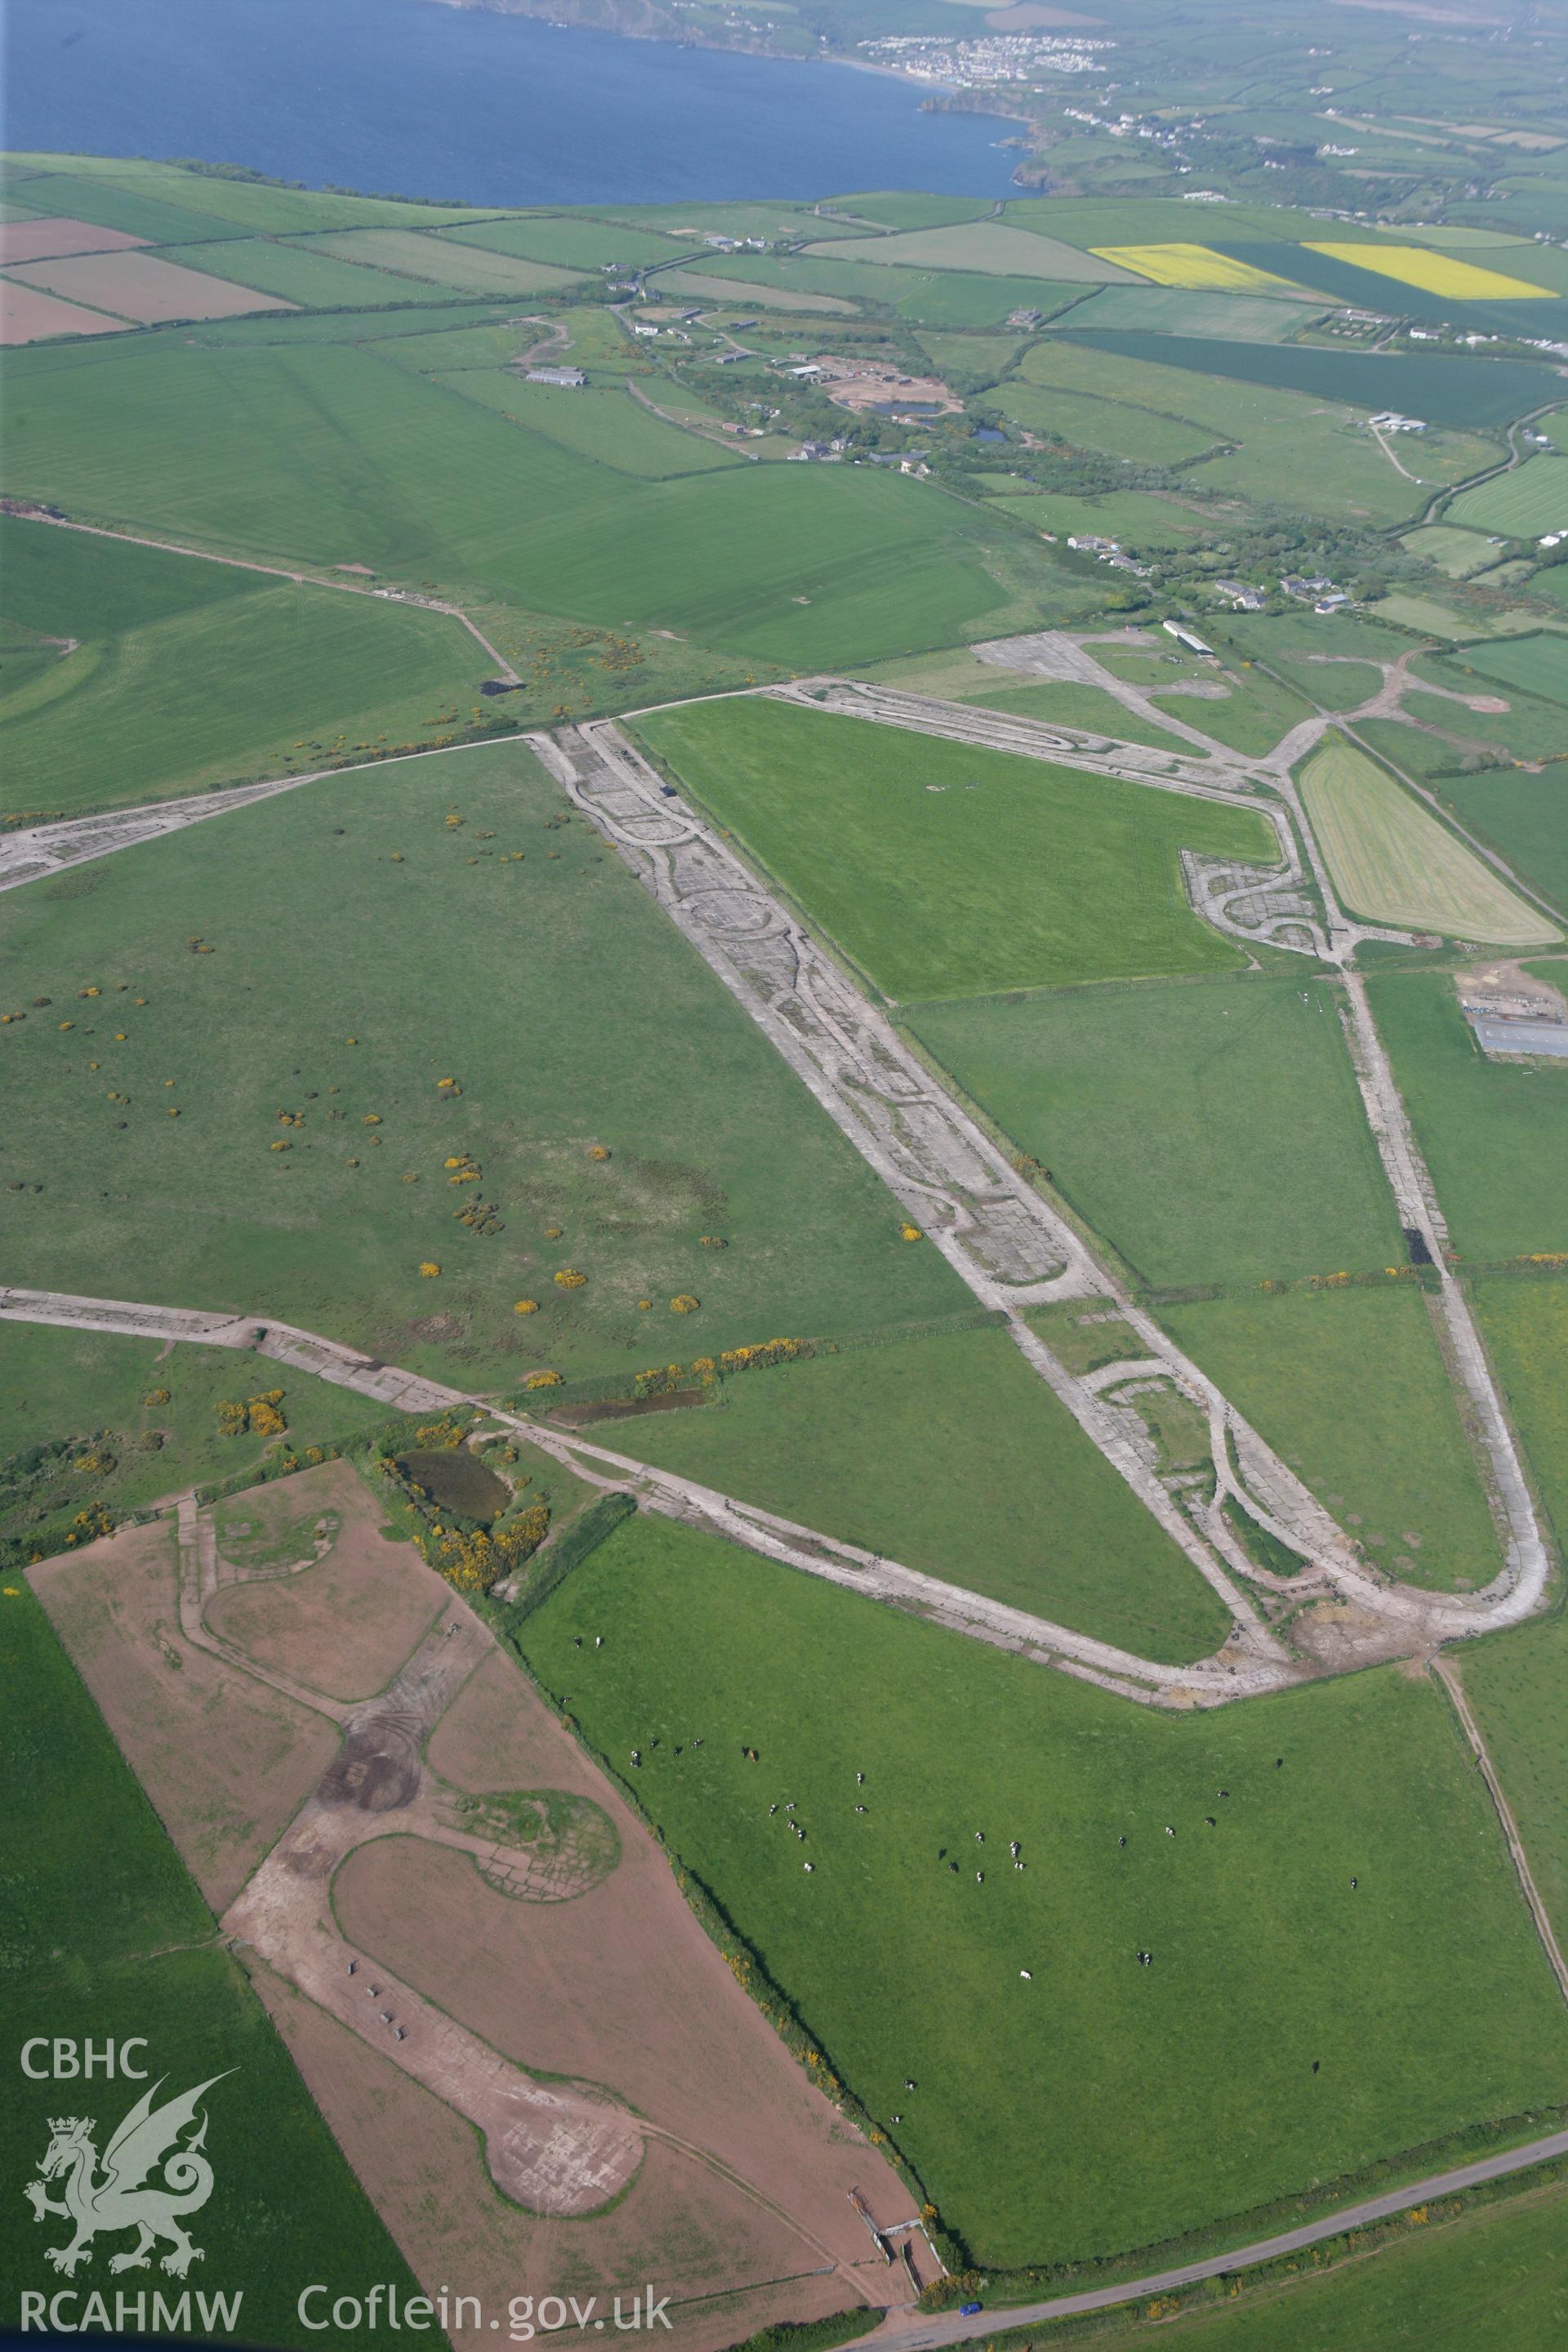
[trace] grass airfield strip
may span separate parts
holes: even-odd
[[[442,721],[469,715],[479,681],[494,666],[453,618],[39,524],[0,517],[5,620],[46,640],[79,640],[73,652],[46,642],[41,665],[0,695],[0,756],[5,763],[5,810],[58,814],[168,799],[205,787],[319,765],[337,750],[431,742]],[[8,658],[0,688],[16,673]]]
[[[769,1338],[877,1328],[968,1305],[968,1296],[934,1250],[900,1240],[899,1208],[616,857],[516,744],[316,783],[0,900],[1,1003],[27,1016],[0,1033],[29,1118],[8,1128],[0,1175],[44,1191],[0,1192],[13,1278],[111,1297],[132,1258],[167,1302],[260,1309],[415,1368],[516,1380],[536,1366],[604,1371]],[[468,1151],[483,1182],[455,1190],[442,1163]],[[478,1233],[454,1219],[479,1198],[505,1230]],[[695,1296],[699,1312],[672,1314],[675,1296]],[[563,1269],[588,1276],[580,1289],[554,1284]]]
[[[603,1433],[616,1448],[932,1574],[1161,1662],[1183,1663],[1212,1654],[1230,1631],[1230,1614],[1073,1423],[1003,1330],[980,1330],[853,1349],[726,1383],[721,1407],[646,1417]]]
[[[1563,937],[1555,926],[1515,894],[1377,763],[1342,739],[1331,734],[1308,761],[1300,777],[1303,803],[1345,907],[1368,919],[1436,930],[1445,935],[1517,948],[1552,944]]]
[[[1070,1206],[1151,1286],[1247,1282],[1381,1266],[1403,1256],[1402,1239],[1343,1044],[1331,988],[1291,975],[1089,989],[919,1006],[907,1019],[913,1034],[1020,1149],[1042,1161]]]
[[[1395,1668],[1206,1716],[1178,1719],[1137,1707],[667,1525],[640,1518],[618,1531],[527,1624],[528,1661],[616,1771],[637,1747],[637,1797],[788,1991],[845,2081],[883,2123],[981,2266],[1068,2258],[1151,2243],[1468,2122],[1568,2091],[1568,2022],[1519,1895],[1483,1789],[1438,1692]],[[787,1831],[784,1799],[807,1832],[808,1878]],[[703,1748],[672,1753],[700,1726]]]
[[[281,2347],[311,2344],[295,2312],[296,2281],[339,2274],[395,2282],[404,2298],[418,2285],[337,2147],[235,1958],[216,1946],[215,1923],[24,1580],[13,1575],[0,1592],[0,1649],[8,1695],[0,1740],[6,1785],[15,1795],[0,1841],[12,1896],[6,1931],[9,2000],[18,2030],[93,2041],[146,2035],[153,2074],[174,2072],[171,2092],[239,2069],[207,2095],[210,2149],[223,2188],[198,2225],[205,2258],[184,2284],[154,2271],[118,2284],[134,2294],[158,2290],[174,2305],[185,2289],[244,2293],[244,2334]],[[17,2081],[5,2101],[0,2137],[8,2175],[18,2184],[35,2175],[63,2095],[58,2083]],[[133,2095],[98,2082],[90,2088],[117,2121]],[[15,2277],[25,2243],[20,2218],[11,2231]],[[61,2285],[38,2257],[37,2284]],[[368,2340],[391,2345],[394,2332],[380,2328]],[[111,2312],[115,2288],[100,2276]]]
[[[643,739],[890,998],[928,997],[1140,971],[1198,971],[1240,963],[1240,953],[1198,923],[1184,899],[1179,849],[1277,861],[1275,836],[1261,816],[1095,776],[761,699],[743,698],[652,714],[637,723]]]

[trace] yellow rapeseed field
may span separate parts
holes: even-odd
[[[1339,737],[1330,735],[1312,757],[1300,778],[1303,802],[1337,889],[1349,910],[1367,919],[1515,948],[1548,944],[1562,937],[1553,925],[1521,899],[1377,764]]]
[[[1299,293],[1301,289],[1274,274],[1196,244],[1172,243],[1094,248],[1097,257],[1134,271],[1154,284],[1168,287],[1244,292],[1279,291]]]
[[[1458,300],[1489,301],[1553,298],[1549,289],[1438,252],[1410,247],[1324,242],[1312,244],[1304,248],[1420,289]]]

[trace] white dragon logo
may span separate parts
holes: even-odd
[[[205,2113],[193,2137],[182,2147],[177,2137],[195,2118],[202,2097],[221,2074],[153,2110],[153,2102],[164,2078],[151,2085],[121,2122],[104,2152],[100,2178],[93,2117],[50,2118],[51,2137],[36,2178],[24,2189],[37,2221],[56,2215],[72,2221],[76,2232],[69,2244],[46,2249],[46,2257],[56,2269],[72,2276],[79,2263],[91,2260],[91,2241],[98,2233],[138,2230],[137,2244],[110,2259],[111,2273],[147,2267],[155,2242],[167,2240],[172,2250],[161,2261],[163,2271],[180,2278],[203,2254],[181,2225],[181,2218],[199,2210],[211,2196],[215,2174],[202,2150],[207,2127]],[[50,2200],[46,2184],[65,2175],[63,2200]],[[144,2186],[148,2175],[162,2164],[163,2181]]]

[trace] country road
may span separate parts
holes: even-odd
[[[1117,2285],[1070,2294],[1031,2304],[994,2309],[965,2317],[962,2313],[910,2317],[894,2313],[862,2341],[895,2352],[933,2352],[939,2347],[993,2338],[1003,2332],[1111,2308],[1258,2265],[1365,2226],[1568,2153],[1568,2129],[1375,2197],[1303,2226],[1229,2252]]]

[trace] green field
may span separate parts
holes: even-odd
[[[527,1658],[756,1951],[844,2082],[886,2126],[980,2263],[1013,2263],[1130,2249],[1231,2215],[1484,2116],[1505,2116],[1568,2090],[1568,2022],[1521,1902],[1486,1796],[1438,1693],[1394,1668],[1184,1719],[1142,1708],[682,1529],[640,1517],[610,1538],[526,1626]],[[784,1824],[786,1799],[807,1834],[808,1878]],[[1016,1839],[1026,1872],[1007,1868],[1006,1841]]]
[[[992,398],[1004,415],[1026,429],[1080,446],[1150,465],[1181,466],[1212,449],[1219,436],[1197,425],[1099,392],[1076,392],[1044,386],[1014,376]]]
[[[1503,712],[1478,712],[1420,690],[1418,682],[1423,674],[1433,674],[1472,697],[1494,692],[1497,682],[1486,677],[1463,677],[1454,665],[1419,656],[1412,670],[1413,688],[1405,695],[1402,707],[1406,719],[1459,738],[1458,744],[1447,745],[1447,765],[1462,767],[1472,750],[1490,747],[1520,762],[1556,761],[1563,749],[1565,716],[1563,705],[1538,698],[1514,686],[1497,697],[1510,706]],[[1405,763],[1400,753],[1411,739],[1407,729],[1396,739],[1393,731],[1395,722],[1372,722],[1378,730],[1379,746],[1402,771]],[[1568,662],[1567,645],[1562,657]],[[1396,740],[1400,749],[1389,749]]]
[[[478,247],[490,252],[552,265],[573,271],[634,268],[678,258],[682,242],[660,234],[634,231],[610,222],[570,214],[506,220],[498,219],[448,231],[442,242]]]
[[[760,306],[787,312],[799,311],[853,315],[854,304],[828,291],[816,289],[804,274],[791,271],[782,283],[777,273],[784,265],[761,260],[748,266],[741,257],[727,257],[706,266],[694,258],[693,265],[660,274],[658,283],[660,293],[703,298],[710,305],[744,303],[749,310]]]
[[[1557,456],[1535,455],[1511,472],[1502,473],[1452,499],[1445,518],[1451,524],[1531,540],[1549,531],[1568,528],[1568,460]]]
[[[1349,711],[1374,696],[1383,680],[1383,671],[1372,662],[1342,656],[1327,661],[1281,658],[1276,654],[1277,666],[1316,705],[1328,711]],[[1405,730],[1400,740],[1409,741],[1410,730]]]
[[[1179,199],[1089,200],[1054,197],[1047,198],[1012,198],[1005,215],[1010,224],[1051,234],[1081,247],[1137,241],[1153,243],[1190,240],[1206,217],[1216,226],[1223,221],[1226,240],[1307,238],[1321,225],[1300,212],[1269,205],[1228,203],[1222,213],[1194,215],[1193,207]],[[1336,234],[1373,238],[1376,233],[1335,224]],[[1290,268],[1300,268],[1301,257],[1293,256]]]
[[[15,1576],[0,1593],[0,1646],[8,1700],[0,1729],[0,1762],[9,1796],[0,1849],[7,1892],[5,1940],[6,2022],[12,2037],[147,2037],[141,2063],[168,2081],[168,2097],[218,2076],[205,2100],[207,2149],[221,2186],[198,2225],[204,2257],[185,2283],[194,2293],[243,2294],[242,2314],[229,2324],[249,2340],[290,2347],[316,2342],[296,2315],[300,2288],[320,2277],[395,2281],[403,2298],[419,2288],[356,2181],[235,1958],[218,1944],[214,1922],[25,1582]],[[50,2116],[86,2099],[107,2135],[139,2095],[121,2082],[73,2084],[74,2099],[52,2080],[27,2081],[17,2073],[0,2125],[6,2170],[20,2192],[50,2144]],[[45,2248],[64,2244],[68,2224],[24,2225],[19,2192],[8,2250],[11,2286],[50,2295],[62,2283],[45,2260]],[[183,2288],[154,2269],[121,2284],[161,2288],[173,2305]],[[77,2284],[84,2297],[95,2281],[115,2308],[100,2245],[97,2271]],[[382,2326],[368,2340],[436,2344],[435,2331],[399,2336]],[[198,2319],[188,2332],[211,2341]]]
[[[1407,1582],[1444,1589],[1484,1586],[1500,1570],[1502,1558],[1423,1294],[1410,1286],[1237,1297],[1162,1308],[1162,1317],[1180,1343],[1331,1509],[1375,1564]]]
[[[1017,309],[1035,309],[1047,319],[1077,299],[1084,289],[1077,283],[985,274],[965,275],[949,271],[918,272],[901,269],[877,273],[868,263],[862,268],[867,278],[882,278],[883,298],[900,317],[911,322],[957,330],[973,330],[1004,325],[1009,313]],[[867,295],[874,295],[875,286],[866,287]],[[835,265],[817,263],[816,268],[825,268]]]
[[[1156,700],[1156,708],[1163,709],[1229,747],[1246,754],[1261,755],[1271,751],[1294,726],[1311,714],[1312,705],[1286,684],[1259,670],[1237,667],[1229,671],[1230,697],[1211,702],[1173,696],[1165,701]],[[1157,698],[1160,691],[1157,674],[1150,682]],[[1187,674],[1196,674],[1196,665]]]
[[[1568,1671],[1568,1624],[1560,1612],[1545,1622],[1517,1627],[1482,1644],[1467,1647],[1461,1659],[1462,1680],[1517,1822],[1537,1886],[1559,1939],[1568,1933],[1568,1720],[1562,1700]]]
[[[560,387],[529,382],[501,368],[471,368],[434,380],[510,417],[533,433],[621,473],[648,479],[665,479],[738,466],[744,462],[737,451],[676,428],[652,414],[623,388]]]
[[[85,345],[21,355],[13,365],[8,429],[15,487],[83,517],[163,530],[192,543],[299,564],[365,563],[377,572],[590,622],[651,626],[803,667],[948,644],[1012,606],[990,567],[1021,562],[996,520],[925,485],[868,468],[737,467],[691,479],[638,485],[367,349],[332,341],[189,346],[180,336],[144,335],[126,345],[126,369],[104,375]],[[1035,594],[1058,576],[1023,542]]]
[[[847,215],[849,221],[872,221],[898,230],[929,227],[979,219],[992,215],[994,207],[990,199],[910,193],[872,193],[838,197],[829,200],[834,209]],[[838,233],[853,233],[842,227]]]
[[[1182,888],[1180,848],[1268,860],[1274,837],[1256,814],[1184,800],[1142,787],[773,702],[739,699],[652,715],[637,723],[644,740],[891,998],[927,997],[1142,971],[1215,970],[1241,957],[1193,917]]]
[[[1384,974],[1368,984],[1373,1013],[1422,1151],[1427,1161],[1457,1248],[1463,1257],[1486,1261],[1568,1248],[1568,1066],[1550,1068],[1487,1060],[1476,1045],[1448,979],[1439,973]]]
[[[1312,2275],[1310,2254],[1262,2284],[1244,2272],[1211,2290],[1190,2318],[1144,2321],[1144,2307],[1133,2306],[1096,2339],[1117,2347],[1167,2341],[1184,2352],[1431,2352],[1434,2347],[1463,2346],[1465,2352],[1558,2352],[1568,2320],[1568,2192],[1560,2181],[1539,2193],[1515,2194],[1435,2227],[1420,2227],[1368,2254],[1364,2240],[1355,2242],[1352,2257]],[[1035,2342],[1045,2348],[1062,2339],[1049,2328],[1033,2330]]]
[[[1031,527],[1063,536],[1089,534],[1116,538],[1135,550],[1164,549],[1194,540],[1201,543],[1212,524],[1209,518],[1173,499],[1132,491],[1114,491],[1090,498],[1034,488],[1013,477],[999,478],[992,495],[1006,500],[1010,513]],[[1004,479],[1010,484],[1005,490],[999,486]]]
[[[267,1441],[251,1433],[220,1436],[215,1412],[218,1402],[280,1386],[289,1441],[297,1447],[339,1442],[395,1418],[384,1404],[269,1360],[227,1349],[186,1344],[163,1356],[161,1341],[6,1320],[0,1331],[0,1538],[22,1538],[99,1505],[114,1517],[148,1507],[200,1482],[219,1482],[260,1464]],[[24,1459],[34,1448],[85,1439],[103,1441],[27,1468]]]
[[[32,1286],[273,1314],[382,1355],[492,1385],[543,1366],[597,1372],[790,1332],[839,1333],[950,1310],[968,1298],[936,1252],[902,1242],[898,1207],[701,961],[520,746],[479,749],[312,785],[0,898],[1,1004],[27,1015],[4,1031],[11,1094],[32,1112],[5,1129],[0,1177],[40,1191],[0,1191],[7,1278]],[[468,1151],[483,1171],[479,1186],[454,1191],[442,1162]],[[502,1230],[479,1234],[453,1220],[479,1193]],[[672,1315],[670,1299],[699,1297],[700,1313]],[[568,1268],[588,1276],[581,1290],[553,1284]],[[105,1009],[77,992],[100,985]]]
[[[1338,518],[1398,520],[1422,507],[1431,493],[1397,473],[1351,408],[1264,379],[1262,371],[1301,358],[1349,356],[1248,344],[1228,346],[1164,338],[1134,339],[1125,334],[1079,341],[1061,331],[1035,345],[1022,362],[1021,380],[1068,401],[1088,445],[1155,462],[1176,462],[1222,440],[1238,445],[1234,454],[1211,459],[1194,478],[1203,487]],[[1420,472],[1427,482],[1447,482],[1488,462],[1495,448],[1471,433],[1429,433],[1422,441]],[[1142,447],[1110,411],[1121,405],[1168,421]],[[1233,375],[1215,374],[1215,354],[1226,349],[1237,355]],[[1019,417],[1026,424],[1049,416],[1047,404]],[[1094,438],[1094,410],[1108,412],[1099,438]]]
[[[1563,824],[1563,786],[1558,771],[1551,767],[1542,775],[1521,771],[1483,772],[1470,777],[1446,772],[1433,786],[1466,827],[1500,854],[1522,880],[1542,894],[1555,909],[1568,917],[1568,836]]]
[[[1403,536],[1402,545],[1433,563],[1451,579],[1465,579],[1496,562],[1500,551],[1483,534],[1444,525],[1423,526]]]
[[[989,384],[995,381],[1026,347],[1026,338],[1020,333],[987,333],[926,330],[915,338],[939,374],[958,382],[958,386]]]
[[[427,288],[393,277],[385,271],[339,259],[300,244],[253,238],[176,247],[163,257],[292,302],[317,309],[378,308],[430,299]]]
[[[27,180],[30,205],[38,212],[66,211],[98,223],[104,215],[61,201],[56,167],[65,163],[77,194],[95,194],[103,202],[134,195],[205,216],[201,234],[211,236],[221,227],[231,235],[299,233],[336,227],[400,226],[426,228],[447,222],[480,219],[470,208],[430,205],[229,179],[141,159],[13,155],[13,166],[40,166],[39,175]]]
[[[437,235],[412,230],[375,229],[330,232],[300,240],[300,249],[323,253],[350,263],[357,263],[478,294],[528,295],[555,291],[574,284],[581,274],[456,243]]]
[[[1568,1937],[1568,1730],[1562,1697],[1568,1664],[1568,1622],[1559,1612],[1544,1622],[1522,1626],[1462,1653],[1463,1683],[1479,1720],[1525,1843],[1536,1882],[1560,1938]],[[1482,1279],[1476,1285],[1475,1310],[1542,1501],[1561,1545],[1568,1533],[1568,1285],[1559,1280]]]
[[[366,343],[386,357],[394,342],[454,331],[468,321],[477,327],[501,323],[516,316],[514,305],[498,307],[495,301],[412,282],[407,293],[392,275],[361,271],[384,289],[388,298],[373,311],[270,312],[203,323],[203,348],[241,351],[259,345],[301,346]],[[349,269],[353,265],[333,263],[333,268]]]
[[[1442,825],[1382,767],[1341,737],[1330,735],[1308,761],[1300,778],[1303,803],[1338,892],[1349,910],[1372,920],[1504,946],[1521,947],[1551,943],[1563,936],[1555,926],[1506,887],[1489,866]]]
[[[1071,1206],[1149,1283],[1245,1282],[1383,1266],[1404,1255],[1399,1231],[1341,1036],[1331,989],[1291,977],[1099,989],[1009,1002],[923,1005],[910,1022],[917,1037],[1020,1148],[1041,1160]]]
[[[1526,1279],[1479,1276],[1473,1293],[1474,1310],[1514,1422],[1522,1439],[1541,1501],[1562,1545],[1568,1546],[1568,1286],[1554,1279]]]
[[[721,1404],[616,1424],[609,1435],[616,1450],[664,1465],[822,1531],[1149,1657],[1180,1664],[1213,1653],[1230,1631],[1230,1614],[1066,1412],[1004,1331],[983,1330],[858,1349],[727,1381]]]
[[[1036,235],[989,219],[970,224],[910,230],[882,236],[839,239],[826,250],[830,258],[884,267],[901,266],[1089,284],[1136,283],[1131,272],[1047,236]],[[807,247],[807,255],[815,257],[816,248]]]
[[[50,173],[27,182],[30,204],[42,213],[77,218],[157,244],[176,243],[233,235],[229,222],[206,210],[204,184],[186,180],[178,201],[170,203],[164,195],[89,173],[68,171]]]
[[[1100,331],[1102,322],[1077,313],[1061,331],[1080,344],[1110,355],[1310,397],[1374,413],[1390,407],[1428,418],[1437,425],[1466,430],[1506,424],[1521,412],[1557,395],[1558,387],[1549,368],[1503,362],[1480,370],[1446,360],[1387,356],[1309,344],[1280,345],[1253,333],[1226,342],[1199,333],[1184,340],[1174,325],[1160,335]],[[1496,444],[1477,444],[1476,466],[1500,455]],[[1270,299],[1258,307],[1277,310],[1286,306]],[[1427,444],[1424,438],[1416,454],[1424,458]],[[1235,299],[1209,295],[1205,300]]]
[[[1073,331],[1087,330],[1120,333],[1133,331],[1169,337],[1194,337],[1243,343],[1285,341],[1321,308],[1272,297],[1171,287],[1129,285],[1106,288],[1072,311]]]
[[[1466,667],[1479,672],[1484,678],[1493,678],[1558,704],[1568,703],[1568,646],[1559,633],[1540,632],[1534,635],[1467,648],[1464,657]]]
[[[0,518],[5,618],[50,637],[79,640],[74,652],[52,652],[47,667],[0,694],[0,745],[7,810],[60,814],[162,799],[203,787],[319,766],[335,749],[430,742],[444,714],[470,711],[477,686],[494,666],[456,620],[363,596],[259,578],[255,573],[27,522]]]

